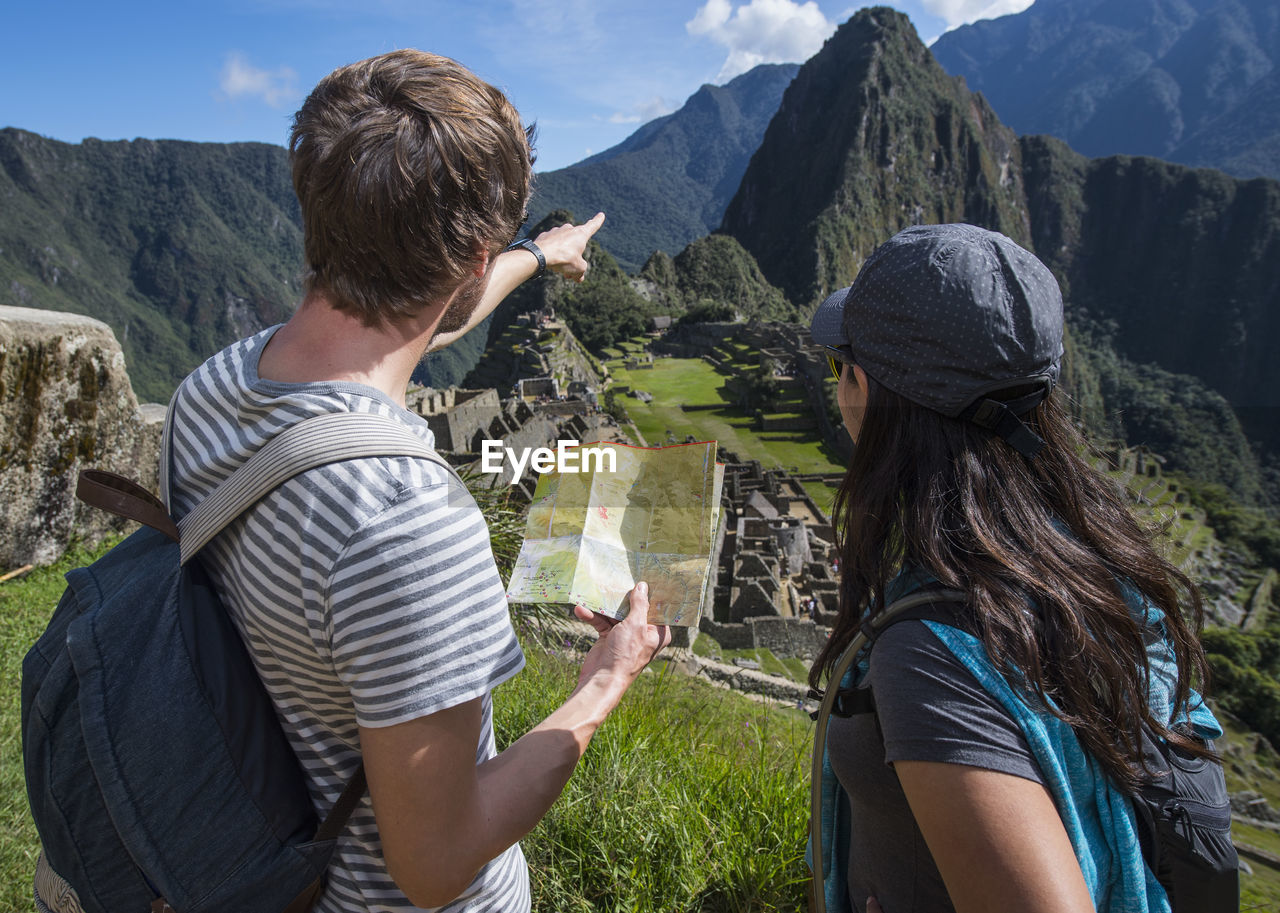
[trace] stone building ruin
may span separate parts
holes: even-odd
[[[741,461],[736,454],[724,451],[725,475],[721,525],[713,556],[715,581],[699,628],[726,649],[767,648],[780,657],[813,658],[827,638],[838,600],[838,584],[832,565],[834,532],[827,516],[804,489],[801,478],[779,469],[765,469],[758,460]],[[821,476],[805,476],[806,481],[821,481]]]

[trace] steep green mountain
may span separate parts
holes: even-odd
[[[794,302],[810,305],[849,281],[870,251],[893,231],[910,224],[967,220],[994,227],[1025,243],[1030,235],[1014,131],[1002,126],[986,103],[940,69],[904,15],[884,7],[857,12],[801,69],[787,91],[726,212],[722,228],[755,256],[766,276]]]
[[[144,140],[66,144],[7,127],[0,136],[0,304],[63,310],[93,316],[111,325],[123,347],[138,397],[166,402],[178,379],[223,345],[288,317],[298,297],[301,256],[300,216],[291,185],[285,149],[265,144],[214,144]]]
[[[661,251],[656,251],[646,263],[633,284],[641,294],[666,306],[668,312],[692,318],[723,320],[766,320],[789,321],[797,318],[798,312],[779,289],[769,283],[754,258],[732,236],[716,233],[693,241],[673,259]],[[714,309],[714,315],[708,314],[707,309]]]
[[[831,289],[847,284],[874,245],[905,226],[919,222],[966,221],[1003,231],[1042,256],[1062,282],[1072,334],[1071,386],[1094,429],[1150,445],[1170,458],[1170,467],[1222,483],[1250,502],[1265,501],[1265,477],[1249,441],[1261,444],[1263,456],[1280,453],[1280,361],[1271,356],[1280,339],[1280,183],[1263,179],[1247,181],[1150,159],[1119,156],[1092,160],[1047,137],[1016,138],[958,78],[949,77],[930,56],[903,15],[881,7],[857,13],[796,76],[727,213],[723,227],[755,255],[766,277],[809,308]]]
[[[1085,155],[1143,154],[1192,165],[1215,167],[1241,177],[1267,176],[1280,179],[1280,90],[1276,68],[1280,63],[1280,5],[1270,0],[1039,0],[1020,14],[974,23],[943,34],[931,48],[947,72],[965,77],[971,90],[983,92],[1004,122],[1021,132],[1057,135]]]
[[[567,209],[585,218],[597,211],[606,211],[607,220],[597,239],[627,271],[636,271],[656,249],[674,255],[692,241],[715,229],[787,86],[798,69],[796,64],[761,65],[721,86],[704,85],[675,112],[647,123],[617,146],[568,167],[536,175],[529,211],[535,222],[554,209]]]

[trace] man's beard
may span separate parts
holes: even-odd
[[[479,277],[471,276],[460,285],[441,318],[432,337],[433,340],[440,335],[456,332],[465,327],[483,297],[489,278],[489,272]]]

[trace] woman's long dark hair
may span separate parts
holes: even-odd
[[[1202,600],[1192,581],[1158,553],[1113,484],[1087,461],[1085,445],[1055,392],[1025,418],[1046,445],[1034,459],[1026,459],[1004,441],[973,424],[916,405],[869,379],[867,408],[851,463],[837,497],[834,516],[841,566],[840,610],[831,637],[811,669],[810,682],[817,687],[855,635],[861,614],[884,609],[886,587],[904,566],[931,572],[941,586],[965,590],[982,641],[992,662],[1011,678],[1024,680],[1038,700],[1073,728],[1083,744],[1122,788],[1134,790],[1142,778],[1140,724],[1199,755],[1200,744],[1169,728],[1167,720],[1154,717],[1147,701],[1148,664],[1142,626],[1125,601],[1119,581],[1126,581],[1167,613],[1163,624],[1177,662],[1176,706],[1186,706],[1190,688],[1207,681],[1207,667],[1198,636],[1203,620]]]

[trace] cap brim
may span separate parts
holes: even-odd
[[[843,325],[844,303],[849,291],[849,286],[834,292],[825,299],[815,312],[811,321],[811,334],[816,344],[835,346],[849,345],[850,341],[845,335]]]

